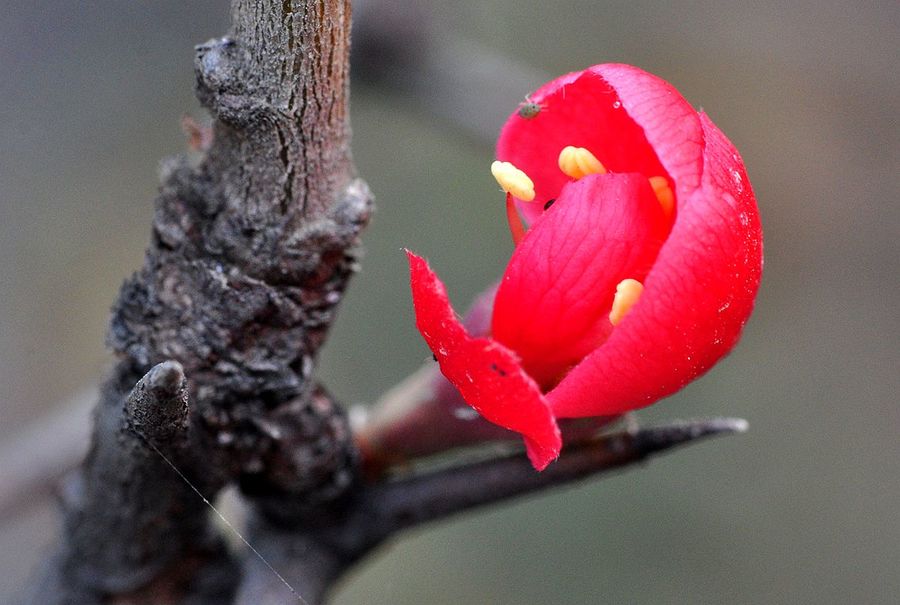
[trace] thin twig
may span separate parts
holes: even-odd
[[[566,449],[559,459],[542,472],[535,472],[526,457],[521,454],[498,458],[387,483],[375,489],[371,496],[378,524],[386,534],[408,527],[443,518],[472,508],[494,503],[615,470],[619,470],[679,446],[697,442],[709,437],[746,432],[748,426],[745,420],[734,418],[714,418],[674,422],[666,425],[610,434]]]

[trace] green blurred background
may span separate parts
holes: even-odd
[[[431,15],[434,38],[459,43],[475,53],[506,56],[548,76],[611,60],[632,63],[672,81],[694,105],[705,109],[743,153],[758,198],[766,234],[766,269],[757,309],[737,350],[704,379],[640,415],[642,422],[717,414],[747,417],[750,433],[695,446],[621,475],[457,518],[403,536],[371,557],[339,588],[335,604],[824,603],[897,603],[900,592],[900,367],[898,153],[900,7],[895,2],[707,1],[672,3],[511,0],[410,3]],[[0,2],[0,442],[22,434],[28,424],[99,379],[111,360],[102,343],[108,311],[123,278],[139,266],[148,236],[158,159],[185,148],[178,121],[185,111],[201,115],[192,94],[192,46],[227,30],[227,0],[44,2]],[[429,256],[459,308],[500,273],[510,250],[497,194],[487,168],[493,153],[488,141],[455,124],[444,104],[412,92],[430,86],[391,86],[371,80],[354,84],[352,104],[356,163],[378,197],[379,210],[365,238],[368,253],[323,355],[321,376],[346,403],[371,401],[429,357],[412,324],[402,246]],[[49,497],[0,522],[0,601],[19,589],[57,528]],[[541,82],[537,77],[479,116],[490,127]],[[473,99],[498,95],[478,87],[456,92]]]

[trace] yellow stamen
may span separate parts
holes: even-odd
[[[581,147],[568,146],[563,148],[559,155],[558,164],[561,171],[571,178],[578,179],[590,174],[606,174],[607,170],[599,160],[588,150]]]
[[[649,177],[649,182],[666,216],[671,217],[673,213],[675,200],[674,193],[668,183],[667,177],[659,176]]]
[[[609,316],[609,320],[613,326],[618,325],[636,303],[641,295],[644,288],[641,282],[631,278],[621,281],[617,286],[615,296]]]
[[[522,171],[509,162],[494,161],[491,166],[491,173],[504,191],[523,201],[528,202],[532,201],[535,196],[533,181]]]

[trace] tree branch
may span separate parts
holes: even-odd
[[[237,481],[249,492],[262,495],[275,492],[318,503],[334,498],[352,484],[355,452],[343,412],[311,379],[317,355],[357,260],[358,237],[371,211],[371,197],[364,183],[355,178],[349,152],[348,95],[350,0],[233,0],[231,34],[196,47],[197,96],[214,116],[213,139],[199,164],[181,156],[164,163],[151,240],[143,268],[125,283],[114,309],[108,340],[120,361],[103,390],[96,413],[91,453],[67,489],[64,536],[31,602],[44,604],[117,602],[224,603],[237,587],[232,561],[212,529],[205,504],[184,479],[210,499],[229,482]],[[186,581],[185,569],[195,578],[215,575],[217,583]]]
[[[747,421],[731,418],[714,418],[702,420],[685,421],[611,434],[565,449],[561,457],[540,474],[535,471],[523,453],[411,476],[370,486],[361,486],[349,494],[342,505],[318,512],[315,523],[308,522],[295,526],[275,524],[272,519],[255,518],[251,528],[254,544],[264,555],[295,587],[303,586],[302,595],[310,605],[321,604],[333,583],[356,562],[380,544],[403,530],[448,517],[478,507],[505,501],[541,490],[620,470],[682,445],[696,443],[710,437],[745,432]],[[259,561],[247,559],[245,563],[245,583],[238,601],[240,605],[288,603],[292,593]]]
[[[537,473],[524,455],[518,454],[436,472],[384,484],[371,496],[382,533],[389,535],[399,530],[446,517],[473,508],[502,501],[626,467],[679,446],[699,441],[709,437],[746,432],[746,420],[731,418],[714,418],[705,420],[681,421],[666,425],[616,433],[570,447],[543,472]]]

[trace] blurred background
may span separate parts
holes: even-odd
[[[900,361],[898,169],[900,165],[898,49],[900,10],[895,2],[712,0],[680,3],[511,0],[428,2],[370,0],[359,5],[352,106],[355,161],[378,197],[378,212],[365,238],[367,254],[323,355],[320,375],[347,403],[370,402],[430,356],[414,329],[402,246],[426,255],[445,280],[458,309],[501,272],[511,248],[496,187],[489,174],[493,138],[504,116],[547,77],[601,62],[629,62],[668,79],[725,131],[744,156],[760,204],[766,236],[766,271],[756,310],[736,351],[702,380],[639,415],[642,422],[708,415],[742,416],[751,421],[749,434],[697,445],[623,474],[464,516],[407,534],[379,551],[340,586],[334,604],[759,603],[896,603],[900,588]],[[19,451],[39,459],[34,443],[85,430],[84,398],[111,362],[103,343],[108,310],[124,277],[140,266],[149,231],[158,159],[186,148],[179,124],[183,113],[203,116],[192,94],[193,45],[227,31],[227,0],[44,2],[0,1],[0,454],[0,487]],[[51,496],[39,494],[0,518],[0,602],[20,588],[57,529]]]

